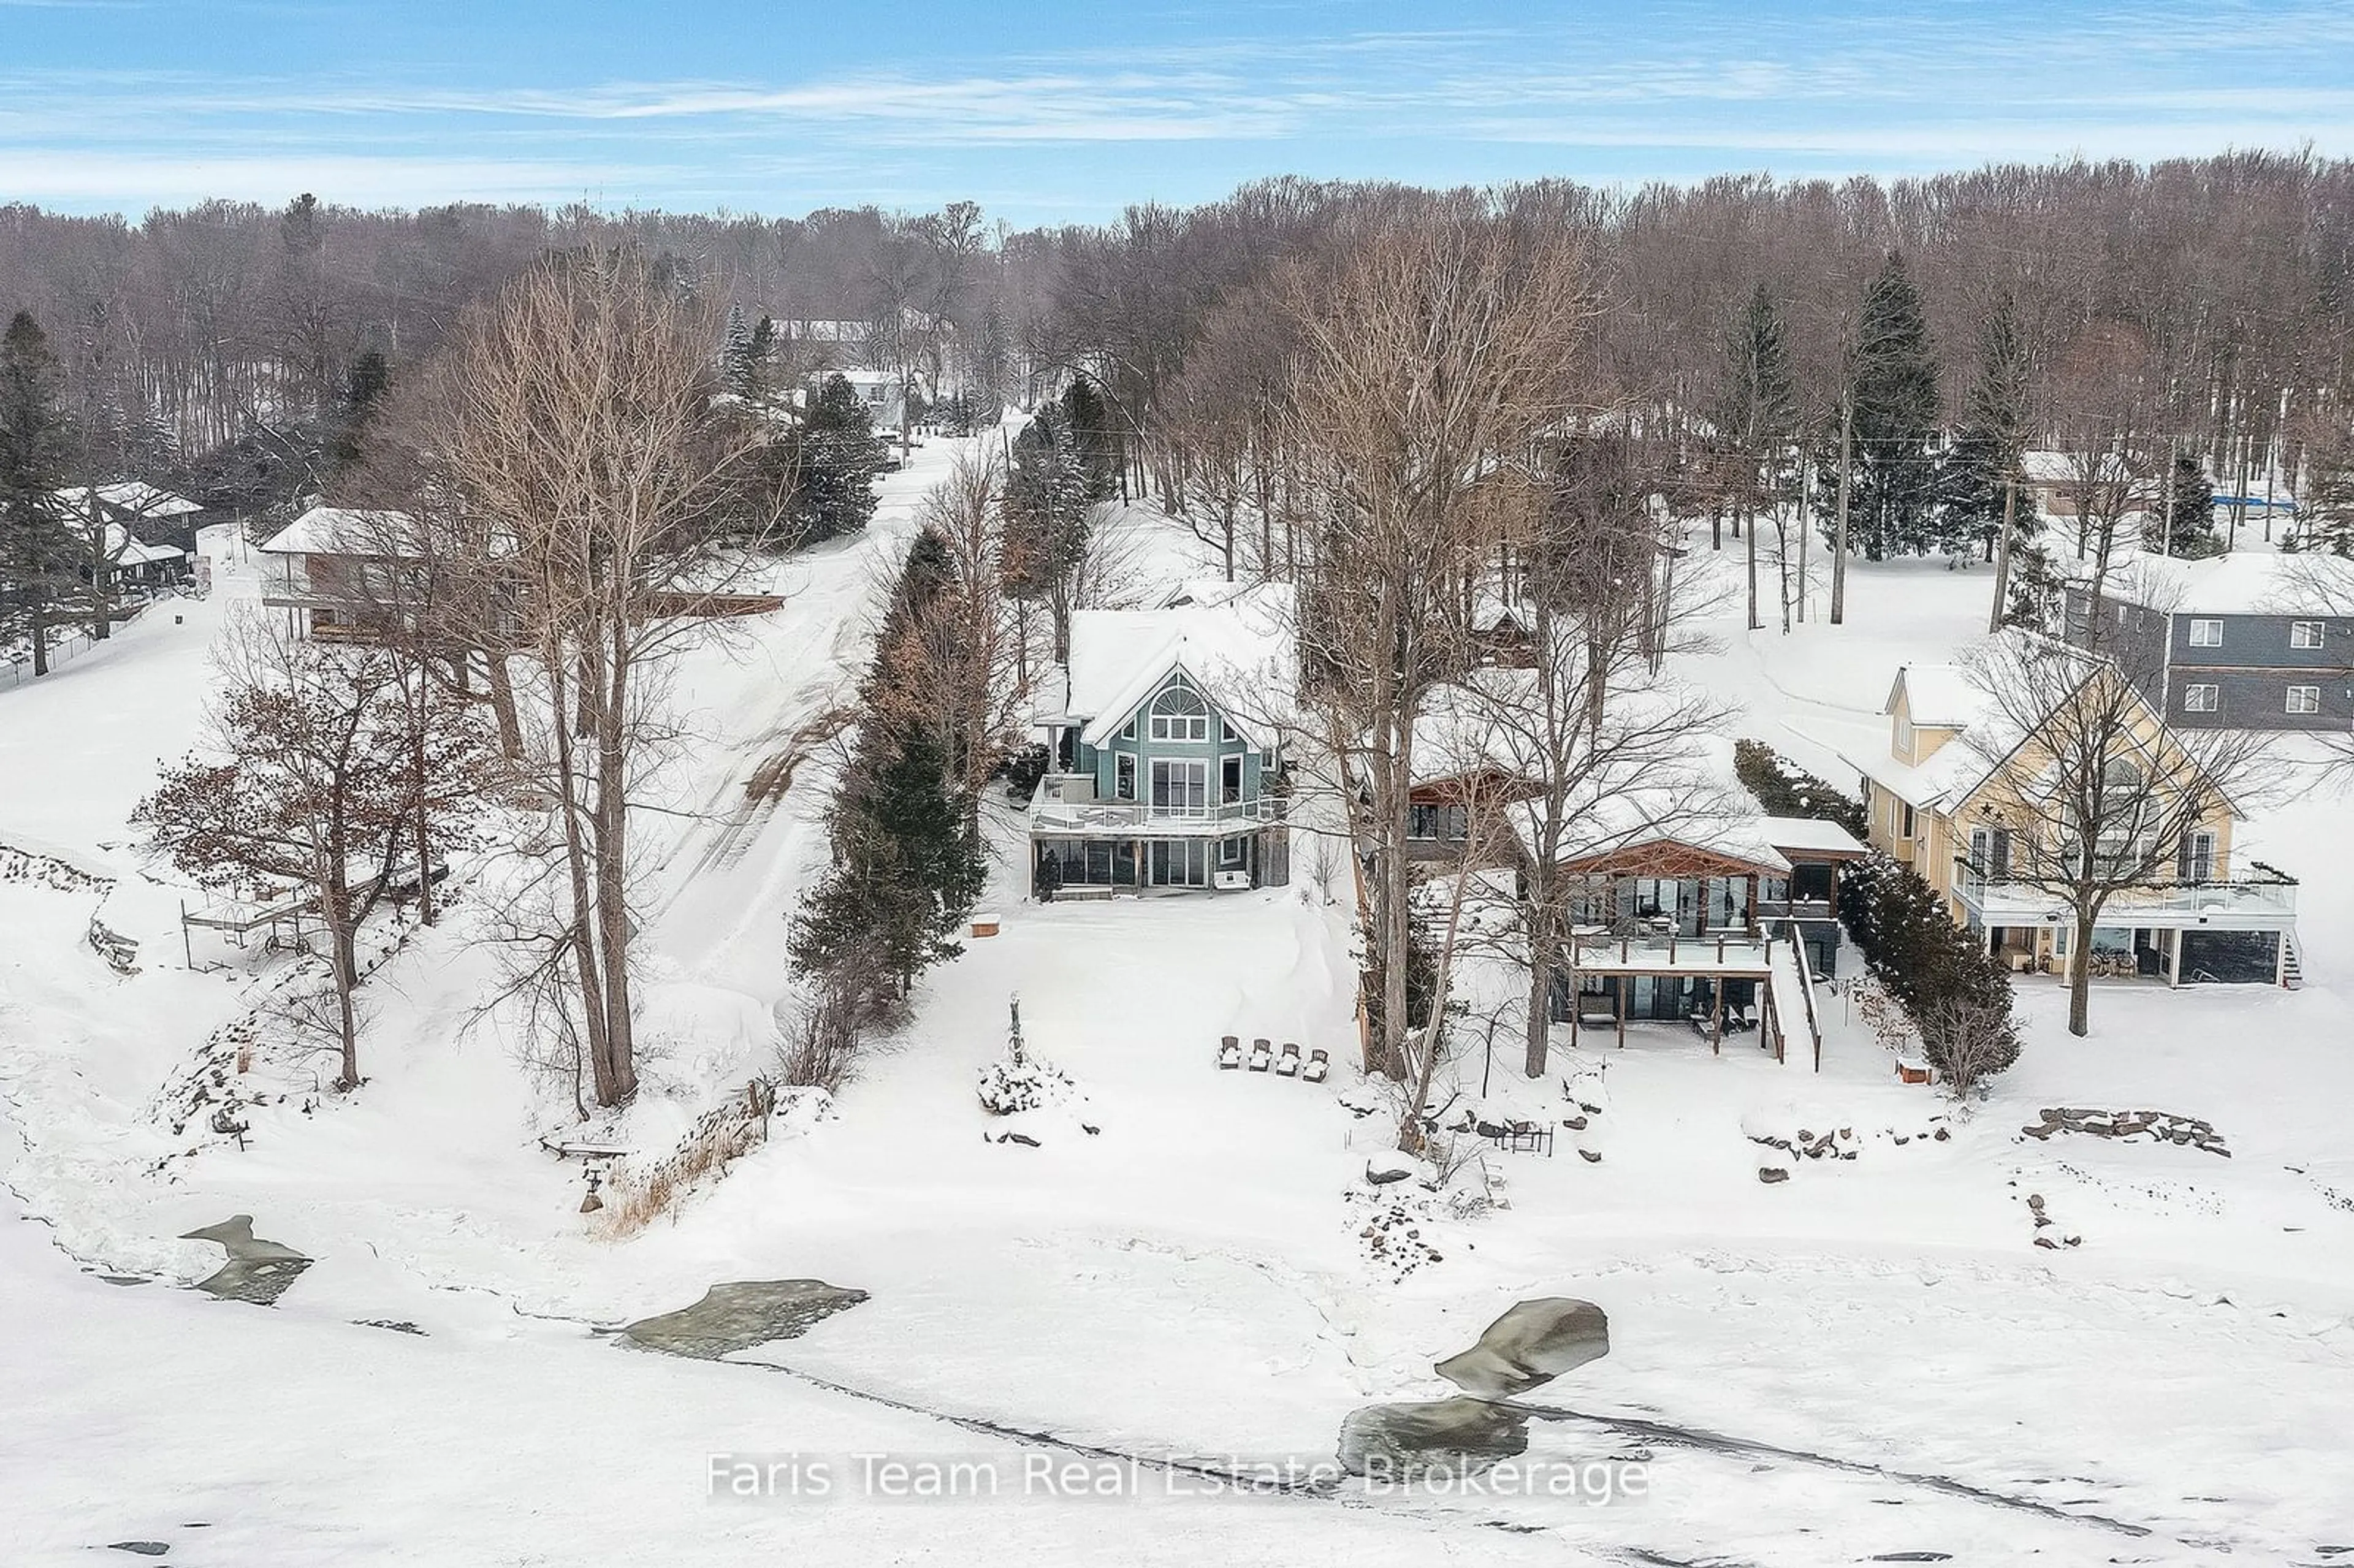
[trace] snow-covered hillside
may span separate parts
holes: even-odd
[[[580,1170],[537,1149],[545,1104],[500,1040],[461,1026],[488,971],[462,915],[418,938],[368,982],[370,1082],[358,1095],[254,1108],[249,1144],[172,1133],[154,1107],[207,1037],[250,1004],[239,981],[181,961],[175,888],[143,881],[122,823],[155,764],[194,737],[211,635],[249,577],[224,558],[220,597],[166,609],[0,705],[0,843],[57,857],[69,870],[0,884],[0,1171],[14,1222],[0,1231],[0,1503],[16,1563],[81,1563],[112,1542],[164,1542],[171,1563],[691,1562],[1384,1563],[2306,1562],[2354,1540],[2343,1481],[2354,1372],[2354,897],[2337,878],[2354,847],[2354,805],[2306,791],[2254,822],[2256,842],[2304,881],[2305,991],[2100,989],[2088,1041],[2066,1036],[2056,984],[2022,980],[2028,1054],[1974,1112],[1896,1083],[1882,1047],[1831,1005],[1822,1072],[1660,1025],[1563,1051],[1548,1081],[1521,1080],[1511,1038],[1457,1063],[1451,1093],[1586,1124],[1551,1152],[1489,1155],[1501,1204],[1475,1213],[1363,1192],[1391,1130],[1355,1069],[1346,867],[1328,902],[1301,854],[1288,889],[1042,906],[1027,901],[1013,813],[991,814],[1001,930],[925,978],[913,1023],[800,1136],[776,1139],[642,1235],[612,1243],[579,1215]],[[767,1060],[788,912],[821,862],[831,738],[917,503],[953,454],[938,441],[895,477],[866,535],[785,565],[788,607],[694,654],[678,684],[696,716],[652,901],[649,1091],[632,1132],[657,1142]],[[1391,1497],[1354,1485],[1248,1499],[1213,1495],[1199,1469],[1331,1462],[1342,1419],[1363,1405],[1452,1394],[1432,1369],[1517,1300],[1589,1298],[1610,1315],[1610,1353],[1530,1396],[1529,1458],[1642,1467],[1649,1495],[1613,1502],[1492,1494]],[[1744,709],[1735,725],[1838,781],[1823,726],[1870,733],[1897,663],[1948,657],[1984,624],[1985,574],[1907,564],[1855,568],[1848,627],[1746,633],[1726,617],[1692,671]],[[708,1500],[711,1455],[863,1454],[1110,1465],[1131,1496]],[[600,1331],[693,1302],[715,1282],[818,1277],[869,1298],[793,1338],[712,1364],[619,1350]],[[1085,1097],[1029,1146],[991,1140],[972,1085],[1001,1049],[1016,992],[1028,1044]],[[315,1261],[269,1309],[178,1290],[219,1263],[218,1248],[177,1237],[234,1213]],[[2149,1107],[2210,1120],[2231,1150],[2021,1135],[2044,1107]],[[1324,1047],[1338,1066],[1327,1084],[1217,1068],[1222,1034]],[[1757,1138],[1843,1128],[1858,1152],[1761,1185]],[[1201,547],[1136,508],[1138,580],[1198,573]],[[141,946],[140,973],[118,976],[83,939],[98,906]],[[2078,1246],[2037,1248],[2031,1193]]]

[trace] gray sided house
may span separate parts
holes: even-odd
[[[2087,582],[2066,587],[2066,639],[2077,647],[2102,649],[2115,658],[2168,724],[2178,727],[2345,732],[2354,727],[2354,563],[2251,550],[2197,563],[2143,557],[2116,572],[2096,598]]]
[[[1040,718],[1050,762],[1029,810],[1035,885],[1062,896],[1108,895],[1120,890],[1237,888],[1287,884],[1288,861],[1282,750],[1267,705],[1269,693],[1289,685],[1277,589],[1267,588],[1222,604],[1145,611],[1085,611],[1073,616],[1065,700]]]

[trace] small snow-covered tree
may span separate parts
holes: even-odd
[[[162,773],[157,788],[134,810],[132,821],[175,866],[210,886],[276,881],[302,888],[326,930],[340,1030],[340,1089],[360,1082],[356,1038],[356,933],[408,872],[422,881],[441,855],[473,842],[477,804],[494,781],[495,749],[465,711],[448,705],[419,705],[403,686],[401,663],[381,651],[296,641],[258,618],[237,625],[221,658],[224,684],[210,711],[206,747]],[[408,863],[421,847],[428,863]]]

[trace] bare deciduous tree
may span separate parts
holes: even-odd
[[[708,627],[696,612],[750,568],[746,553],[718,549],[720,536],[741,539],[741,490],[733,478],[761,436],[715,413],[713,373],[720,323],[710,306],[671,286],[641,252],[555,256],[530,270],[455,330],[441,373],[424,378],[409,425],[460,515],[477,521],[478,576],[500,586],[479,601],[535,665],[525,766],[553,814],[560,880],[553,926],[526,970],[532,984],[562,982],[599,1105],[624,1105],[637,1088],[631,971],[634,929],[631,800],[671,737],[660,701],[668,656]]]
[[[177,866],[217,886],[269,879],[303,889],[328,934],[341,1056],[340,1088],[359,1084],[356,934],[407,872],[422,889],[443,854],[472,841],[473,807],[494,783],[487,741],[455,710],[420,707],[406,687],[400,664],[381,650],[324,645],[294,638],[258,616],[236,622],[217,658],[224,683],[209,715],[207,749],[165,773],[132,819]]]
[[[1352,834],[1371,866],[1369,954],[1383,980],[1381,1032],[1371,1067],[1398,1075],[1406,1071],[1405,970],[1411,886],[1407,848],[1415,723],[1431,685],[1465,667],[1464,579],[1488,558],[1481,524],[1492,527],[1497,511],[1533,505],[1537,488],[1525,461],[1537,438],[1564,417],[1562,379],[1594,309],[1582,248],[1557,231],[1525,232],[1465,201],[1437,211],[1390,216],[1366,226],[1335,268],[1296,267],[1284,280],[1280,299],[1299,343],[1286,440],[1318,538],[1300,616],[1306,696],[1323,711],[1352,815]]]

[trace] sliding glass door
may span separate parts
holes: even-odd
[[[1150,809],[1154,816],[1202,817],[1209,814],[1208,762],[1204,760],[1154,758],[1150,764]]]

